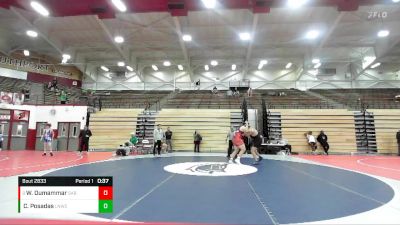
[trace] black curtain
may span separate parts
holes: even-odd
[[[269,121],[269,115],[268,113],[266,104],[264,99],[262,99],[262,122],[263,128],[262,126],[263,135],[268,141],[269,139],[270,130]]]
[[[241,109],[242,107],[242,123],[246,122],[247,120],[248,122],[248,112],[246,99],[243,99],[242,105]]]

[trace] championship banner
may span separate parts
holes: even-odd
[[[0,92],[0,103],[7,104],[12,104],[13,93],[9,92]]]
[[[13,120],[20,121],[28,121],[29,119],[29,111],[15,110],[14,109]]]
[[[21,93],[14,93],[13,98],[13,99],[12,103],[16,105],[21,105],[23,104],[25,95]]]

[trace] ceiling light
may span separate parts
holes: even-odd
[[[115,42],[118,43],[123,43],[124,42],[124,38],[121,36],[116,36],[114,39]]]
[[[373,69],[380,66],[382,64],[378,62],[379,63],[376,63],[370,67]]]
[[[391,0],[395,3],[400,2],[400,0]]]
[[[231,69],[233,70],[231,71],[235,71],[237,67],[236,64],[232,64]]]
[[[316,58],[314,58],[313,60],[312,58],[312,63],[315,64],[316,64],[320,63],[320,59]]]
[[[41,4],[35,1],[31,1],[31,4],[30,4],[33,9],[40,14],[47,17],[48,15],[49,17],[49,11]]]
[[[156,65],[152,65],[152,67],[154,71],[158,71],[158,67]]]
[[[213,66],[217,66],[218,65],[218,61],[214,60],[212,60],[210,64]]]
[[[133,68],[130,66],[126,66],[126,67],[129,71],[133,72]]]
[[[319,37],[320,36],[320,32],[316,30],[311,30],[307,32],[305,37],[308,39],[315,39]]]
[[[67,63],[67,61],[72,57],[68,54],[64,54],[62,55],[62,59],[61,63],[63,64]]]
[[[260,60],[258,67],[258,70],[261,70],[262,69],[264,65],[265,65],[269,62],[266,60]]]
[[[290,69],[292,65],[292,63],[290,61],[286,66],[285,68],[288,69]]]
[[[165,61],[164,60],[163,65],[167,67],[171,66],[171,62],[169,61]]]
[[[362,59],[366,62],[371,62],[375,60],[377,58],[373,56],[366,56]]]
[[[321,65],[321,63],[318,63],[314,65],[314,69],[318,69]]]
[[[190,42],[188,41],[192,41],[192,36],[187,34],[186,34],[182,36],[183,41]]]
[[[125,63],[121,61],[122,62],[118,62],[117,65],[120,67],[124,67],[125,65]]]
[[[106,72],[110,71],[109,70],[106,66],[101,66],[101,69]]]
[[[202,0],[202,2],[205,7],[210,9],[211,8],[215,8],[216,4],[216,0]]]
[[[388,30],[380,30],[377,34],[378,37],[387,37],[390,33],[390,31]]]
[[[30,51],[28,50],[23,50],[24,57],[25,56],[29,56],[30,55]]]
[[[309,1],[307,0],[288,0],[287,2],[287,6],[291,8],[298,8],[304,5]]]
[[[26,30],[26,34],[31,37],[37,37],[38,35],[38,33],[37,32],[32,30],[28,30],[27,32]]]
[[[63,54],[62,57],[68,60],[72,57],[68,54]]]
[[[182,65],[178,65],[178,69],[182,71],[184,69]]]
[[[127,8],[124,2],[120,0],[112,0],[112,2],[117,9],[122,12],[124,12],[128,9]]]
[[[207,65],[205,65],[204,68],[207,72],[209,70],[209,66]]]
[[[240,33],[239,36],[241,40],[246,41],[250,40],[251,38],[251,37],[250,33],[244,32],[245,33]]]

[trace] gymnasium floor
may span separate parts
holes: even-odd
[[[156,158],[151,155],[121,157],[115,158],[111,153],[91,152],[87,155],[80,156],[72,152],[58,152],[53,158],[41,156],[41,152],[23,151],[1,151],[0,156],[0,179],[1,193],[8,193],[0,195],[0,224],[130,224],[134,222],[145,224],[228,224],[362,224],[400,224],[400,157],[366,156],[268,156],[258,165],[252,166],[250,158],[243,159],[244,166],[227,164],[225,154],[195,153],[175,153]],[[17,213],[17,176],[22,174],[27,175],[65,176],[114,176],[114,212],[110,214],[58,214],[34,215]]]

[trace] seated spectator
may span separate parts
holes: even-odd
[[[326,155],[328,155],[328,151],[330,147],[328,143],[328,138],[326,134],[321,129],[319,136],[318,134],[317,140],[321,145]]]
[[[22,90],[22,94],[23,94],[25,99],[28,100],[30,99],[30,89],[26,88],[25,88],[23,89]]]
[[[138,138],[137,138],[135,133],[131,133],[131,137],[128,143],[128,145],[130,148],[131,152],[133,152],[136,148],[136,146],[138,142]]]
[[[236,87],[234,93],[233,91],[233,96],[239,97],[240,95],[240,93]]]
[[[316,147],[316,142],[315,138],[312,134],[312,131],[310,131],[304,134],[306,136],[307,140],[308,143],[312,151],[312,154],[315,154],[316,149],[317,145]]]
[[[57,91],[58,89],[58,83],[57,78],[55,78],[50,82],[48,84],[48,89],[52,91]]]
[[[199,80],[195,82],[195,86],[198,91],[200,88],[200,78]]]
[[[212,91],[213,94],[218,94],[218,90],[216,86],[215,85]]]
[[[117,147],[116,154],[118,156],[127,156],[127,148],[122,145],[120,145],[118,149]]]

